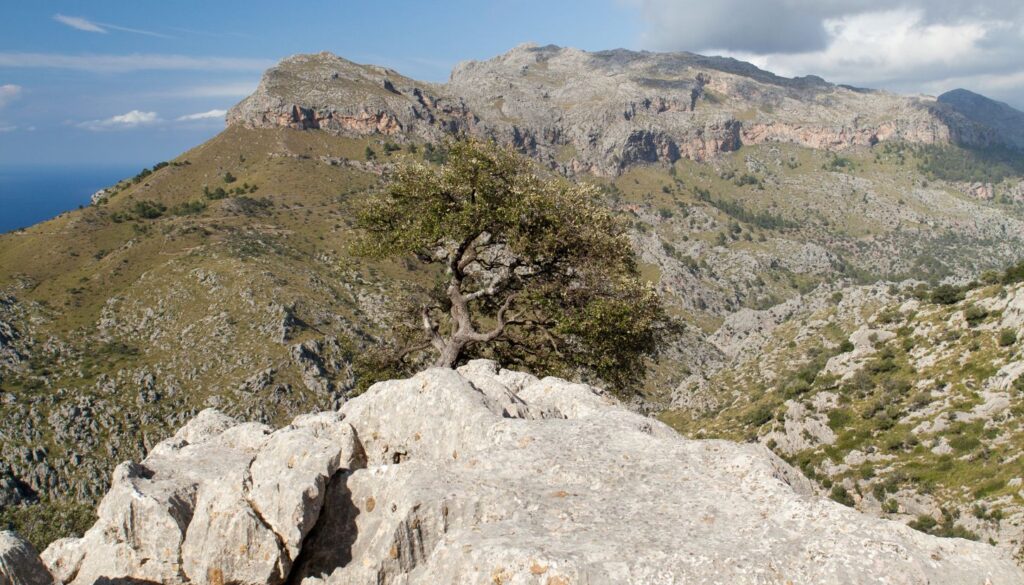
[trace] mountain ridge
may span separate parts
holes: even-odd
[[[418,82],[387,68],[356,64],[330,53],[291,56],[266,72],[256,92],[228,111],[227,124],[256,128],[282,126],[306,129],[316,128],[345,135],[379,134],[399,138],[405,135],[435,141],[443,134],[470,133],[510,143],[564,173],[592,172],[601,175],[618,175],[631,164],[649,162],[671,163],[681,158],[701,161],[747,144],[786,143],[837,151],[889,141],[987,148],[1002,143],[1018,147],[1003,134],[932,98],[911,97],[832,84],[816,76],[787,79],[739,60],[686,53],[635,52],[623,49],[592,52],[554,46],[521,45],[490,60],[459,62],[444,85]]]

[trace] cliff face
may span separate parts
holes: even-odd
[[[953,142],[967,146],[987,146],[1004,140],[988,126],[970,121],[955,109],[931,100],[832,85],[816,77],[786,79],[735,60],[683,53],[663,54],[620,50],[591,53],[569,48],[522,46],[491,60],[459,64],[445,86],[418,82],[383,68],[358,65],[327,53],[291,57],[266,73],[257,91],[229,112],[228,124],[259,128],[273,127],[316,128],[344,135],[383,134],[402,141],[406,135],[433,141],[446,133],[467,132],[511,143],[567,173],[587,171],[610,176],[637,162],[671,162],[681,158],[701,161],[747,144],[786,143],[819,149],[839,150],[891,140],[928,144]]]
[[[629,412],[595,388],[496,368],[492,362],[477,361],[455,370],[429,370],[409,379],[378,384],[337,411],[304,416],[278,431],[255,423],[239,424],[209,409],[151,451],[144,461],[119,465],[94,525],[82,538],[56,541],[42,555],[57,581],[77,585],[110,582],[242,584],[473,583],[805,583],[982,584],[1005,585],[1022,582],[1024,573],[996,549],[983,544],[927,536],[896,523],[878,520],[809,494],[807,479],[762,447],[717,441],[686,441],[662,423]]]

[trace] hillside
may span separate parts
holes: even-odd
[[[490,61],[460,65],[447,85],[424,84],[383,68],[359,65],[328,54],[293,56],[267,72],[257,91],[230,111],[226,131],[204,144],[108,189],[92,206],[0,237],[0,502],[0,515],[41,548],[55,537],[83,531],[117,461],[142,459],[156,444],[204,408],[215,407],[236,418],[280,425],[300,413],[339,406],[359,383],[353,360],[388,329],[384,311],[410,282],[428,282],[433,275],[404,262],[372,263],[350,257],[355,209],[397,163],[443,160],[443,137],[462,131],[508,140],[537,158],[544,171],[563,173],[598,185],[606,203],[631,222],[642,269],[688,326],[684,335],[657,365],[635,407],[651,413],[713,400],[744,387],[718,384],[748,333],[737,333],[736,320],[755,313],[784,323],[803,314],[805,299],[827,299],[840,288],[907,279],[964,281],[1017,261],[1024,246],[1024,175],[972,152],[983,128],[931,100],[835,86],[815,78],[788,80],[735,61],[692,56],[523,47]],[[766,332],[764,345],[749,350],[750,356],[781,349]],[[733,426],[729,436],[750,436],[751,430]],[[951,159],[971,162],[960,169],[942,163]]]
[[[893,286],[850,287],[834,292],[820,291],[791,303],[785,322],[770,311],[738,313],[712,338],[732,360],[701,385],[688,388],[677,394],[677,408],[660,415],[687,436],[759,441],[802,469],[825,493],[843,504],[885,517],[901,519],[930,533],[992,542],[1024,559],[1024,390],[1024,291],[1020,267],[997,282],[964,291],[955,287]]]

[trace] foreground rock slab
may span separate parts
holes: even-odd
[[[141,463],[120,465],[95,525],[82,538],[57,541],[42,556],[59,581],[81,585],[125,578],[167,583],[336,585],[370,583],[540,583],[551,585],[618,583],[766,583],[1024,584],[1024,572],[995,548],[971,541],[930,537],[897,523],[878,520],[811,494],[805,478],[760,446],[682,439],[666,426],[630,412],[592,387],[507,371],[480,360],[456,371],[431,369],[410,379],[380,383],[338,411],[303,417],[277,432],[260,425],[235,423],[209,410],[159,446]]]
[[[15,533],[10,531],[0,531],[0,585],[53,585],[54,580],[44,565],[35,549],[30,544]]]

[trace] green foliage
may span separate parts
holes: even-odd
[[[371,161],[376,159],[377,155],[373,148],[369,146],[366,146],[364,153],[366,160]]]
[[[838,484],[833,486],[828,496],[833,500],[845,506],[852,507],[856,506],[853,498],[845,488],[841,485]]]
[[[730,216],[740,221],[765,229],[775,230],[799,228],[799,223],[782,218],[766,212],[757,212],[746,209],[743,205],[737,202],[712,198],[709,191],[699,188],[695,190],[695,194],[699,199],[708,203]]]
[[[197,200],[187,202],[176,205],[171,209],[171,213],[175,215],[193,215],[201,213],[207,208],[207,204],[205,201]]]
[[[51,543],[60,538],[71,536],[81,536],[96,520],[92,504],[45,502],[46,505],[11,506],[0,509],[0,529],[15,530],[39,551],[43,550]]]
[[[828,160],[822,166],[823,170],[838,172],[845,170],[854,168],[854,163],[851,159],[832,154]]]
[[[1024,157],[1012,151],[1001,149],[966,149],[952,146],[924,145],[917,148],[921,160],[919,167],[921,172],[933,179],[962,182],[976,182],[999,183],[1008,178],[1024,176]]]
[[[621,392],[636,387],[645,376],[646,359],[655,355],[672,326],[652,285],[641,281],[624,224],[598,202],[595,188],[537,176],[529,160],[504,147],[472,140],[448,143],[446,161],[439,167],[413,163],[399,168],[386,190],[366,202],[357,222],[363,233],[354,247],[357,254],[375,258],[404,257],[439,266],[445,273],[435,289],[422,289],[399,311],[391,355],[411,368],[424,365],[429,355],[437,355],[436,365],[452,366],[474,357],[489,357],[508,365],[521,365],[540,373],[592,376]]]
[[[1015,344],[1018,339],[1017,332],[1012,329],[1004,329],[1000,331],[998,339],[998,345],[1001,347],[1007,347]]]
[[[438,147],[431,143],[427,143],[424,147],[423,156],[424,160],[433,164],[440,165],[446,162],[448,154],[446,149],[444,146]]]
[[[1001,279],[1002,283],[1007,285],[1022,282],[1024,282],[1024,261],[1017,264],[1006,269],[1003,274]]]
[[[223,175],[223,179],[224,183],[229,184],[234,182],[238,179],[232,174],[233,173],[227,172]]]
[[[989,316],[988,311],[979,305],[972,304],[964,310],[964,317],[968,324],[972,327],[980,323]]]
[[[946,284],[935,287],[931,292],[929,300],[933,303],[945,305],[951,305],[961,301],[965,298],[965,293],[962,288]]]
[[[155,219],[160,217],[167,211],[167,207],[163,203],[145,200],[135,202],[132,208],[133,212],[139,217],[145,219]]]
[[[933,517],[929,515],[921,515],[907,525],[912,528],[919,531],[936,536],[950,538],[962,538],[972,540],[979,540],[978,535],[956,523],[957,515],[942,508],[941,512],[942,516],[941,520],[937,520]]]

